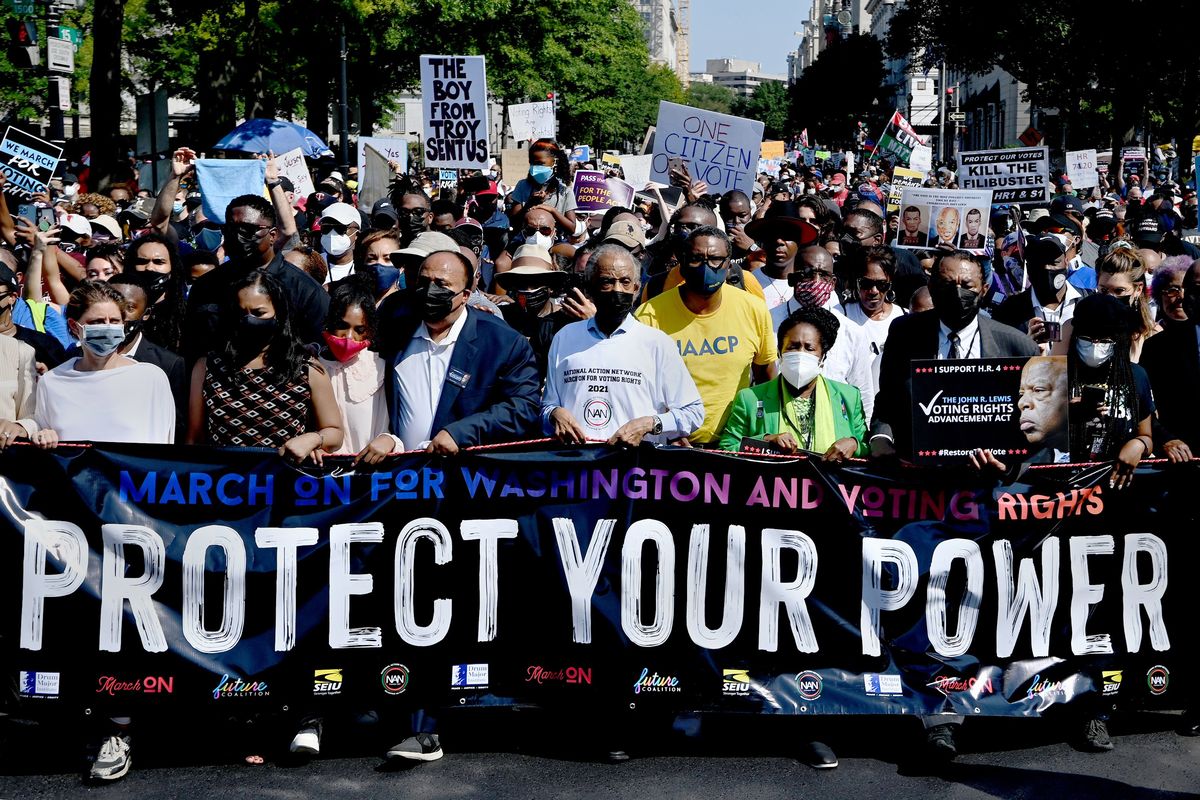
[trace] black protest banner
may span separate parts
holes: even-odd
[[[891,478],[866,467],[836,468],[803,459],[759,459],[684,449],[578,449],[396,457],[376,471],[350,472],[348,460],[330,459],[323,472],[297,471],[266,451],[106,445],[46,452],[12,447],[0,457],[0,647],[19,710],[81,707],[153,714],[186,706],[225,711],[369,704],[376,708],[557,703],[796,714],[935,713],[1032,716],[1067,702],[1183,707],[1195,677],[1191,585],[1195,466],[1143,468],[1123,493],[1069,467],[1032,468],[1005,484],[985,484],[960,471],[907,470]]]
[[[1027,358],[915,360],[912,367],[914,457],[918,463],[948,465],[969,463],[969,454],[979,448],[989,450],[1001,460],[1053,463],[1055,452],[1068,454],[1068,389],[1066,357],[1042,356]],[[968,348],[971,343],[963,341],[961,347]]]
[[[487,169],[489,160],[489,133],[485,58],[480,56],[421,55],[420,63],[425,134],[424,145],[425,167],[453,169]]]
[[[60,161],[63,150],[59,147],[17,128],[9,126],[0,145],[0,172],[8,179],[3,190],[10,196],[22,202],[30,202],[35,194],[44,192]]]

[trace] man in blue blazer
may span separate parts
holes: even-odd
[[[355,463],[378,464],[395,450],[423,450],[452,456],[465,447],[524,439],[540,421],[540,383],[533,353],[526,339],[495,315],[467,307],[473,287],[474,266],[457,250],[438,250],[423,258],[408,300],[408,313],[390,319],[405,333],[389,338],[393,348],[383,355],[388,366],[385,387],[391,433],[381,433],[358,456]],[[386,752],[388,760],[429,761],[440,759],[443,753],[434,718],[426,709],[417,709],[412,716],[412,734]],[[309,719],[292,744],[292,752],[313,755],[319,752],[320,720]]]
[[[533,353],[524,337],[493,315],[479,312],[467,306],[473,270],[461,252],[437,251],[426,257],[420,266],[410,300],[412,315],[395,323],[406,327],[406,334],[396,337],[393,352],[385,354],[389,372],[384,384],[390,419],[390,432],[376,437],[357,460],[374,465],[395,450],[423,450],[451,456],[466,447],[522,439],[535,427],[539,416],[539,381]]]

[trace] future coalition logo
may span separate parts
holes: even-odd
[[[661,676],[656,672],[651,675],[648,668],[644,668],[633,687],[634,694],[649,693],[676,693],[681,691],[680,682],[677,677],[665,675]]]
[[[231,678],[228,674],[224,674],[213,692],[214,699],[233,698],[265,697],[270,695],[268,683],[264,681],[245,681],[239,678]]]

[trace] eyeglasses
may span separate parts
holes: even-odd
[[[719,269],[729,260],[729,256],[721,257],[707,257],[703,255],[690,255],[686,257],[686,265],[693,267],[698,267],[706,265],[710,268],[715,269]]]
[[[136,266],[143,266],[151,264],[161,266],[169,264],[169,259],[162,257],[145,257],[137,256],[132,259],[132,263]]]
[[[795,271],[788,275],[788,281],[790,285],[794,286],[799,283],[817,279],[828,282],[832,282],[835,278],[835,274],[831,271],[823,270],[804,269]]]
[[[232,239],[243,238],[261,238],[268,231],[274,228],[270,225],[257,225],[249,223],[226,223],[223,227],[226,238]]]
[[[861,291],[867,292],[873,289],[881,293],[887,294],[892,288],[892,282],[886,279],[878,280],[863,278],[858,279],[858,286]]]
[[[539,232],[545,236],[552,236],[555,229],[553,226],[544,226],[540,227],[526,226],[523,231],[526,238],[530,238]]]
[[[1176,298],[1182,296],[1185,290],[1183,286],[1169,286],[1162,289],[1161,294],[1165,297]]]
[[[676,222],[672,226],[674,230],[690,233],[702,227],[700,223],[680,222]]]

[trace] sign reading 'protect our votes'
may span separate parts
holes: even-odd
[[[489,161],[489,136],[485,58],[480,56],[421,55],[420,60],[425,136],[425,167],[486,169]]]
[[[1039,356],[1024,358],[914,360],[912,367],[914,461],[926,464],[965,464],[975,448],[990,450],[1002,462],[1013,464],[1023,462],[1052,463],[1069,451],[1068,400],[1066,357]],[[970,342],[963,342],[960,347],[970,347]]]
[[[661,101],[653,146],[653,156],[650,180],[664,184],[670,184],[669,174],[672,163],[677,159],[686,162],[688,170],[693,179],[705,182],[711,192],[720,193],[738,189],[750,195],[755,181],[764,129],[762,122],[692,107]]]

